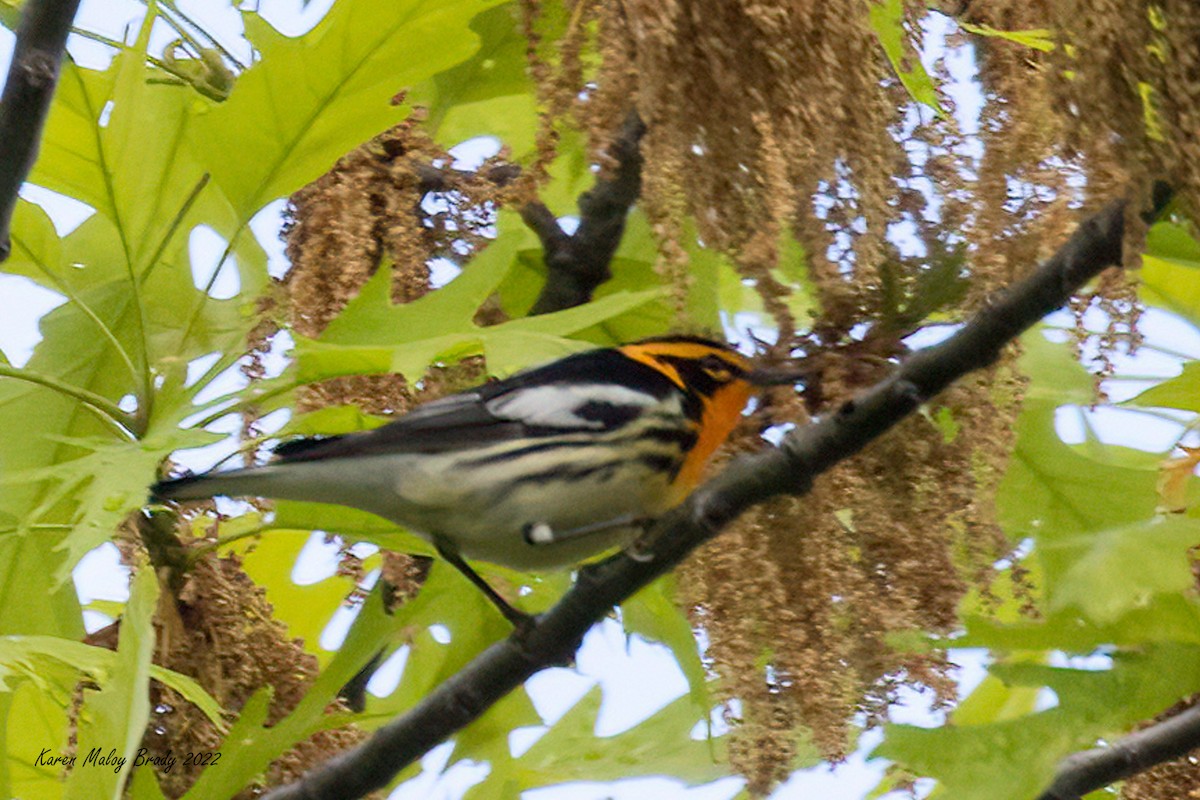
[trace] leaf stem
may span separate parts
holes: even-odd
[[[248,407],[260,403],[265,400],[293,390],[302,384],[298,382],[291,382],[273,388],[253,397],[245,398],[238,402],[215,411],[191,427],[198,429],[202,429],[228,414],[235,413]],[[213,401],[214,405],[226,401],[230,396],[224,396]]]
[[[243,71],[248,68],[243,64],[227,49],[220,43],[212,33],[193,20],[181,10],[177,6],[172,0],[159,0],[160,5],[168,9],[185,23],[205,36],[217,51],[237,68]],[[174,25],[176,30],[180,30],[179,25]],[[194,46],[201,44],[193,41]]]
[[[146,268],[142,273],[139,280],[139,284],[143,284],[159,262],[167,247],[182,223],[183,219],[190,210],[199,196],[210,180],[210,173],[204,173],[193,188],[170,223],[160,242],[148,262]]]
[[[88,390],[73,386],[54,377],[6,364],[0,364],[0,377],[8,377],[42,386],[77,400],[99,414],[107,421],[119,428],[129,439],[135,439],[132,429],[130,416],[109,399]]]
[[[189,75],[160,58],[147,53],[144,55],[146,62],[178,79],[181,84],[189,86],[207,98],[219,102],[226,98],[202,82],[198,83]],[[130,49],[127,44],[95,32],[73,26],[71,32],[76,35],[105,45],[120,51]]]
[[[275,527],[270,524],[265,524],[224,536],[189,549],[186,559],[189,569],[202,557],[238,540],[258,535]]]
[[[131,358],[112,330],[89,305],[82,300],[66,282],[24,245],[19,237],[13,237],[13,244],[25,252],[29,258],[56,288],[83,312],[85,316],[95,324],[114,349],[128,370],[135,383],[140,381],[141,375]]]

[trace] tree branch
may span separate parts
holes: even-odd
[[[546,282],[529,315],[551,313],[588,302],[596,288],[611,277],[610,262],[622,238],[626,216],[640,194],[642,160],[638,145],[647,128],[636,112],[630,112],[609,154],[617,161],[611,178],[598,179],[594,188],[579,197],[580,223],[575,232],[569,235],[562,230],[552,212],[540,202],[529,203],[521,211],[523,220],[541,239],[548,273]]]
[[[1182,757],[1200,746],[1200,705],[1195,705],[1168,719],[1128,735],[1111,746],[1084,751],[1069,756],[1060,764],[1054,782],[1037,800],[1079,800],[1086,794],[1146,770],[1156,765]]]
[[[42,130],[51,102],[68,33],[81,0],[28,0],[22,15],[12,59],[0,103],[0,262],[6,261],[11,249],[9,230],[19,191],[35,161]]]
[[[394,775],[473,720],[540,669],[570,660],[587,629],[639,589],[674,568],[695,548],[707,541],[748,508],[778,495],[804,495],[817,475],[854,454],[965,373],[992,364],[1011,340],[1067,301],[1071,294],[1103,269],[1121,262],[1125,201],[1114,201],[1084,223],[1050,261],[991,303],[947,341],[912,355],[894,374],[818,422],[791,432],[779,445],[742,458],[691,495],[685,503],[660,519],[653,529],[649,556],[623,552],[582,570],[574,586],[528,630],[492,645],[403,716],[381,728],[358,748],[335,757],[297,783],[271,791],[267,800],[351,800],[386,785]]]

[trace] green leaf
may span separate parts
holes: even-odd
[[[419,594],[394,612],[410,624],[418,620],[422,621],[422,629],[410,641],[411,651],[400,683],[394,694],[368,704],[368,715],[379,715],[367,725],[383,724],[387,719],[412,707],[443,681],[455,674],[481,651],[511,633],[511,627],[482,594],[466,583],[466,579],[444,561],[438,560],[433,565]],[[430,636],[426,626],[433,624],[445,625],[450,635],[450,645],[439,643]],[[503,592],[505,587],[497,586]]]
[[[1050,712],[992,724],[960,727],[946,726],[929,729],[906,725],[888,725],[884,742],[872,752],[872,756],[891,759],[916,774],[936,778],[943,795],[958,800],[986,800],[1003,797],[1009,800],[1029,800],[1045,787],[1062,755],[1086,744],[1086,740],[1063,723],[1062,715]]]
[[[1136,723],[1159,712],[1200,688],[1200,648],[1162,645],[1137,654],[1116,654],[1112,670],[1098,671],[1053,668],[1030,664],[1003,664],[992,668],[998,677],[1024,687],[1049,687],[1056,693],[1059,705],[1054,709],[993,723],[933,728],[893,725],[887,728],[885,740],[872,755],[893,759],[916,773],[937,778],[945,795],[960,800],[1032,800],[1049,782],[1059,761],[1070,752],[1092,746],[1098,738],[1120,734]]]
[[[1055,49],[1054,34],[1053,29],[1031,29],[1008,31],[997,29],[991,26],[973,24],[961,19],[956,19],[957,26],[971,33],[991,38],[997,38],[1013,42],[1022,46],[1044,52],[1050,52]]]
[[[1139,652],[1119,652],[1113,655],[1113,666],[1106,670],[1082,670],[1024,662],[995,664],[990,671],[1002,680],[1016,686],[1049,688],[1056,694],[1059,706],[1066,714],[1079,719],[1084,725],[1095,725],[1101,735],[1122,730],[1162,711],[1182,697],[1194,692],[1200,683],[1200,649],[1196,646],[1165,644],[1146,648]]]
[[[0,680],[10,689],[24,681],[32,681],[42,693],[62,698],[65,706],[69,702],[81,674],[100,685],[106,684],[112,672],[118,668],[118,654],[105,648],[89,645],[76,640],[46,636],[2,636],[0,640]],[[204,713],[219,729],[224,727],[221,707],[196,681],[189,677],[156,665],[150,665],[150,676],[175,690]]]
[[[121,620],[118,648],[108,680],[100,684],[98,692],[84,692],[84,702],[80,712],[77,751],[80,757],[67,782],[65,798],[107,797],[118,800],[123,796],[125,785],[133,771],[132,761],[145,734],[150,714],[149,684],[156,639],[153,617],[158,597],[157,576],[147,563],[136,569],[132,583],[130,599]],[[121,765],[102,769],[88,767],[87,760],[94,752]]]
[[[1031,687],[1011,687],[995,676],[989,674],[953,711],[953,724],[957,726],[986,724],[1020,718],[1035,712],[1039,690]]]
[[[249,758],[255,751],[247,746],[256,743],[256,735],[266,720],[272,696],[271,686],[259,690],[246,701],[236,722],[229,731],[225,741],[230,745],[219,748],[223,754],[222,762],[228,760],[232,769],[206,769],[184,797],[190,800],[209,800],[209,798],[230,797],[251,783],[265,768],[274,755],[269,757],[266,764],[258,765],[258,761]]]
[[[58,546],[66,550],[68,555],[53,579],[65,582],[72,566],[88,552],[109,539],[119,523],[129,512],[145,504],[147,486],[153,481],[157,466],[165,454],[178,449],[206,444],[224,438],[207,432],[157,426],[149,437],[140,442],[113,443],[110,439],[95,437],[57,437],[63,444],[82,450],[84,454],[48,467],[5,475],[4,486],[27,482],[49,481],[49,485],[39,504],[29,514],[32,521],[60,519],[55,510],[70,502],[74,509],[70,517],[72,530]]]
[[[121,51],[105,73],[66,63],[33,180],[93,205],[98,211],[61,241],[41,210],[22,202],[14,220],[14,255],[4,269],[27,276],[67,297],[69,302],[41,319],[42,338],[27,369],[111,403],[132,402],[133,421],[97,414],[74,398],[24,381],[0,380],[0,422],[10,433],[0,444],[5,489],[0,494],[0,518],[20,520],[25,543],[4,545],[20,555],[0,594],[23,597],[13,607],[56,589],[82,554],[111,535],[118,520],[141,503],[158,461],[173,449],[210,440],[205,434],[178,437],[177,423],[191,411],[190,398],[205,386],[181,387],[187,361],[210,352],[224,352],[223,361],[231,364],[253,320],[238,301],[217,301],[193,286],[186,233],[202,219],[229,239],[243,226],[220,193],[206,189],[200,167],[181,147],[183,132],[195,111],[194,96],[186,89],[154,83],[155,70],[146,64],[145,50],[154,13],[147,15],[136,44]],[[265,282],[265,256],[252,238],[244,237],[230,249],[241,269],[242,287],[253,295]],[[0,630],[66,634],[65,629],[29,628],[39,616],[0,620]],[[29,593],[24,576],[48,574],[58,582]],[[66,621],[69,588],[55,597]],[[141,440],[135,444],[113,421],[125,422]]]
[[[1178,516],[1171,516],[1121,527],[1060,538],[1039,545],[1038,552],[1047,569],[1050,610],[1058,610],[1073,606],[1078,608],[1090,619],[1102,624],[1114,621],[1132,609],[1146,606],[1154,594],[1182,592],[1195,584],[1189,558],[1190,549],[1200,544],[1200,521]]]
[[[249,577],[266,591],[266,598],[273,608],[275,618],[287,624],[289,638],[302,640],[306,651],[319,656],[326,655],[319,645],[319,637],[333,615],[346,601],[356,583],[344,576],[336,575],[309,585],[298,585],[291,578],[297,558],[312,534],[308,531],[273,530],[250,545],[234,548],[241,551],[242,568]]]
[[[1058,439],[1054,423],[1054,411],[1062,402],[1090,403],[1093,391],[1091,379],[1070,356],[1067,346],[1048,343],[1039,331],[1022,338],[1027,352],[1021,363],[1032,377],[1023,412],[1016,424],[1017,441],[1008,470],[997,493],[998,520],[1013,540],[1036,535],[1039,544],[1085,531],[1098,531],[1150,519],[1155,514],[1157,472],[1152,469],[1136,469],[1097,461],[1084,456]]]
[[[61,800],[63,793],[62,776],[65,770],[61,763],[47,764],[48,760],[57,756],[65,756],[68,751],[68,726],[67,711],[71,697],[70,693],[57,696],[44,690],[33,680],[22,682],[13,692],[0,694],[0,707],[4,712],[5,734],[3,768],[8,785],[1,787],[4,796],[32,800]]]
[[[1147,304],[1158,306],[1180,315],[1195,325],[1200,325],[1200,245],[1184,228],[1164,221],[1153,226],[1147,234],[1147,245],[1140,274],[1140,295]]]
[[[414,535],[404,531],[395,524],[373,514],[355,509],[328,504],[279,500],[276,504],[275,527],[284,532],[299,530],[307,531],[316,530],[325,531],[339,535],[349,541],[368,541],[390,550],[425,555],[436,555],[432,547]]]
[[[242,217],[247,218],[268,202],[290,193],[327,171],[343,154],[402,119],[405,114],[390,101],[399,92],[471,58],[479,49],[480,39],[467,26],[478,13],[498,4],[500,0],[451,0],[429,4],[418,0],[367,0],[335,4],[317,27],[298,39],[281,35],[256,15],[245,16],[246,32],[261,58],[240,76],[226,102],[216,104],[188,130],[190,148]]]
[[[396,372],[415,380],[432,362],[450,362],[481,353],[487,357],[489,370],[498,375],[586,348],[588,343],[564,338],[648,303],[657,298],[657,292],[619,293],[577,307],[550,314],[514,320],[489,327],[480,327],[472,321],[477,309],[495,291],[511,267],[525,234],[501,236],[467,265],[460,276],[442,288],[408,304],[393,305],[390,300],[390,270],[380,269],[317,340],[296,337],[300,378],[307,382],[345,374]],[[501,214],[501,224],[516,224],[513,216]]]
[[[1018,440],[1009,468],[1001,484],[997,500],[1001,523],[1010,536],[1017,538],[1034,535],[1043,542],[1084,531],[1096,531],[1150,519],[1154,515],[1157,498],[1154,490],[1157,479],[1155,471],[1109,465],[1084,457],[1058,439],[1055,429],[1052,408],[1023,413],[1016,426]]]
[[[1178,376],[1158,383],[1122,404],[1132,406],[1173,408],[1187,411],[1200,412],[1200,362],[1193,361],[1184,364],[1182,373]]]
[[[84,632],[78,598],[74,586],[68,582],[57,583],[47,579],[70,567],[60,546],[70,526],[56,526],[50,529],[34,526],[25,533],[17,533],[17,519],[0,534],[0,607],[0,634],[43,634],[71,639],[81,638]]]
[[[943,119],[947,116],[938,99],[936,88],[907,37],[904,27],[904,0],[869,0],[869,20],[897,76],[914,100],[931,108]]]
[[[967,635],[955,640],[955,646],[971,647],[984,646],[1003,651],[1061,651],[1087,654],[1102,646],[1117,646],[1135,648],[1163,642],[1200,645],[1200,602],[1188,595],[1152,595],[1147,605],[1134,608],[1110,623],[1102,625],[1082,616],[1074,607],[1046,614],[1040,620],[1004,624],[979,616],[966,616]]]
[[[159,786],[155,771],[148,768],[134,770],[132,781],[130,781],[129,797],[133,800],[168,800]]]
[[[247,703],[221,748],[223,756],[219,767],[205,770],[185,798],[231,797],[251,783],[278,757],[296,744],[320,730],[347,722],[346,717],[330,718],[325,711],[341,689],[393,636],[405,618],[402,614],[390,615],[385,612],[379,593],[375,592],[368,597],[338,653],[321,673],[300,702],[284,719],[264,728],[270,695],[265,690],[256,694]]]
[[[519,771],[514,776],[520,790],[580,780],[602,781],[641,776],[665,774],[691,785],[712,781],[730,774],[725,761],[724,740],[693,740],[690,733],[700,719],[689,697],[680,697],[646,720],[615,736],[599,738],[594,732],[602,694],[598,687],[591,690],[518,760]],[[487,797],[486,782],[475,788],[474,797]]]
[[[1200,268],[1200,244],[1184,226],[1164,221],[1153,225],[1147,233],[1146,246],[1146,254],[1155,258],[1191,268]]]
[[[428,106],[428,115],[425,126],[442,145],[451,146],[476,136],[489,135],[499,138],[510,149],[512,160],[519,161],[532,152],[537,122],[536,90],[528,73],[525,38],[520,28],[519,17],[521,12],[516,3],[508,2],[478,14],[471,22],[469,29],[480,38],[480,48],[471,58],[434,76],[431,81],[416,88],[408,97],[412,103]]]
[[[145,17],[136,43],[120,51],[109,68],[101,73],[65,61],[38,161],[29,179],[94,207],[115,231],[116,247],[107,253],[123,276],[143,275],[178,221],[175,217],[195,187],[201,184],[203,169],[184,144],[186,131],[192,127],[198,109],[196,95],[187,87],[163,83],[164,73],[147,63],[146,50],[155,16],[152,9]],[[193,210],[226,236],[230,235],[231,208],[219,193],[208,191],[199,193]],[[93,260],[103,250],[82,254],[83,273],[94,269]]]

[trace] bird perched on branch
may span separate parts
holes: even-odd
[[[365,510],[397,523],[430,541],[439,553],[481,589],[511,622],[522,623],[528,618],[505,602],[463,559],[477,559],[526,571],[567,567],[614,546],[627,544],[654,518],[681,502],[699,482],[706,462],[734,429],[758,379],[746,358],[725,344],[690,336],[670,336],[581,353],[423,405],[379,429],[346,435],[284,442],[267,465],[182,477],[157,483],[151,490],[155,501],[183,501],[226,495],[334,503]]]

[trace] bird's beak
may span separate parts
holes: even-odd
[[[794,368],[790,369],[780,368],[762,368],[749,371],[744,378],[753,385],[760,386],[789,385],[803,381],[806,376],[803,372]]]

